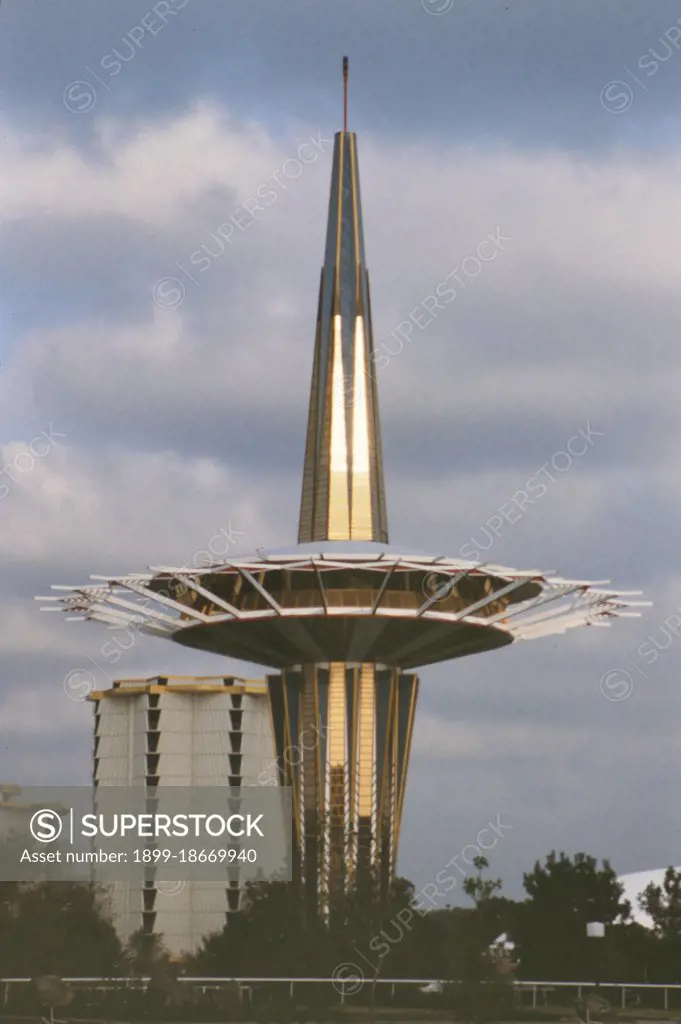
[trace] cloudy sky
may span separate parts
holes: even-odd
[[[610,856],[621,873],[678,862],[681,819],[678,808],[681,640],[678,536],[681,523],[680,174],[681,20],[677,0],[345,0],[342,5],[302,0],[116,0],[2,0],[0,10],[2,294],[0,298],[0,781],[86,783],[90,769],[91,707],[65,693],[64,679],[82,668],[102,687],[118,676],[258,671],[143,637],[113,669],[100,656],[106,630],[41,613],[32,597],[58,582],[187,562],[230,527],[242,552],[294,542],[333,135],[340,125],[340,58],[351,58],[350,125],[357,135],[377,346],[389,335],[454,270],[457,296],[392,357],[379,375],[391,542],[447,554],[489,546],[484,524],[544,466],[546,491],[513,525],[504,522],[485,558],[643,590],[655,606],[606,630],[586,630],[424,670],[402,839],[400,871],[423,886],[497,816],[510,827],[489,856],[509,895],[519,896],[522,871],[553,848]],[[505,239],[496,259],[479,266],[470,258],[489,234]],[[581,457],[553,459],[580,429],[593,441]],[[266,210],[245,214],[244,204],[267,186],[277,194]],[[215,255],[199,270],[192,256],[205,244]],[[227,223],[228,244],[211,237]]]

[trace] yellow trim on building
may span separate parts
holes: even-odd
[[[115,680],[111,688],[101,691],[94,691],[86,698],[91,701],[98,701],[102,699],[167,693],[204,694],[222,693],[267,696],[267,685],[265,680],[236,680],[233,684],[226,685],[216,682],[221,677],[211,676],[198,677],[184,676],[155,676],[145,679]],[[168,679],[167,683],[162,684],[158,682],[159,678]]]

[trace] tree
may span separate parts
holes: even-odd
[[[587,939],[586,926],[589,921],[599,921],[608,925],[629,919],[631,906],[623,897],[624,890],[608,860],[603,860],[600,869],[596,859],[579,852],[572,858],[561,852],[558,856],[553,850],[547,857],[544,865],[536,862],[533,871],[524,875],[524,887],[529,897],[519,908],[516,922],[512,930],[514,939],[519,947],[522,976],[543,979],[569,980],[579,977],[592,977],[596,968],[592,959],[596,950],[593,944],[602,940]]]
[[[112,924],[101,911],[101,891],[93,884],[65,882],[3,883],[0,895],[0,925],[2,940],[0,947],[0,977],[49,975],[68,976],[111,976],[121,971],[124,961],[122,948]]]
[[[160,969],[170,964],[170,956],[164,944],[162,936],[156,933],[149,933],[140,928],[128,938],[125,954],[132,976],[148,976]]]
[[[311,975],[329,970],[336,964],[331,952],[328,931],[321,920],[305,920],[302,915],[300,901],[293,885],[282,881],[247,881],[243,905],[238,913],[231,914],[223,930],[204,939],[200,951],[189,960],[192,972],[220,975],[231,977],[248,976],[295,977],[303,971]]]
[[[650,883],[639,897],[639,905],[651,918],[653,922],[654,934],[658,941],[655,959],[656,974],[661,972],[665,980],[678,980],[681,973],[681,872],[670,866],[666,870],[661,886]]]
[[[454,1002],[458,1014],[471,1021],[481,1022],[501,1018],[512,1004],[512,991],[507,978],[499,974],[497,964],[490,946],[503,930],[502,921],[510,902],[496,895],[502,888],[501,879],[483,879],[483,872],[490,866],[485,856],[479,855],[472,861],[478,875],[467,877],[463,884],[464,891],[475,903],[474,909],[467,911],[464,917],[459,917],[459,934],[455,951],[453,976],[458,981],[453,990]]]
[[[671,865],[666,871],[661,886],[650,883],[639,897],[639,906],[652,918],[655,932],[660,938],[677,943],[681,941],[681,871],[676,871]]]
[[[673,980],[675,971],[669,971],[664,961],[662,943],[651,929],[631,920],[624,923],[614,924],[609,927],[606,941],[607,965],[606,974],[614,980],[622,982],[661,982]]]
[[[473,858],[473,864],[477,872],[477,876],[467,876],[463,885],[464,892],[472,899],[478,909],[492,898],[496,892],[500,891],[502,887],[502,881],[498,879],[482,879],[482,871],[489,867],[489,862],[484,856],[480,855]]]
[[[482,874],[489,866],[487,859],[479,855],[472,861],[478,875],[467,877],[463,885],[464,892],[472,899],[475,905],[475,919],[481,943],[486,951],[501,934],[509,932],[512,928],[517,906],[516,902],[505,897],[497,895],[502,887],[501,879],[485,879]]]

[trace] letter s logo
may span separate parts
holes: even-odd
[[[29,826],[31,834],[37,841],[45,843],[52,842],[60,836],[63,825],[62,819],[57,811],[52,809],[43,809],[36,812],[31,818]]]

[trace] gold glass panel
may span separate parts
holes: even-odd
[[[333,323],[334,334],[331,409],[331,427],[329,520],[328,539],[333,540],[349,539],[350,533],[348,498],[348,456],[346,434],[345,401],[345,382],[343,370],[341,338],[341,316],[335,315]]]
[[[371,481],[370,483],[370,449],[368,407],[368,380],[366,364],[366,347],[363,318],[358,315],[355,325],[355,357],[352,396],[353,403],[352,444],[352,513],[351,534],[353,539],[364,540],[373,540]]]
[[[357,771],[358,775],[358,812],[360,816],[373,818],[375,801],[375,666],[371,664],[363,664],[360,671],[359,720],[359,743]]]

